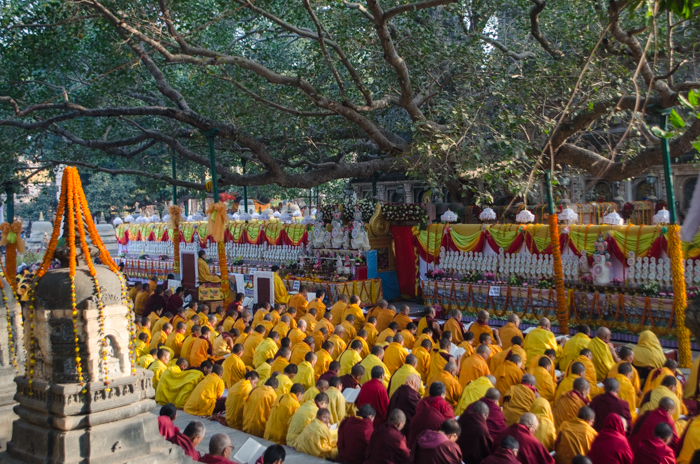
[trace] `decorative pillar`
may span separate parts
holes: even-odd
[[[413,184],[410,182],[403,182],[404,196],[404,203],[409,204],[414,202],[413,199]]]
[[[377,184],[377,199],[383,201],[387,201],[387,190],[386,185],[381,184]]]

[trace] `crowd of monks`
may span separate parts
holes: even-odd
[[[211,313],[206,305],[191,304],[168,311],[156,304],[140,321],[136,345],[139,365],[152,371],[157,401],[198,416],[208,417],[231,427],[320,458],[351,464],[373,464],[397,462],[434,463],[610,464],[697,463],[700,457],[693,454],[700,446],[698,359],[687,380],[666,356],[656,336],[648,331],[640,333],[638,345],[613,347],[609,330],[602,326],[593,334],[588,326],[578,326],[570,339],[555,336],[546,317],[524,337],[517,315],[510,314],[505,325],[497,330],[489,325],[489,313],[483,310],[466,331],[460,311],[453,311],[441,326],[432,307],[426,307],[424,316],[414,321],[407,306],[397,309],[382,300],[365,314],[358,296],[341,296],[337,303],[326,308],[322,291],[310,302],[304,285],[284,303],[264,304],[253,314],[241,306],[242,294],[227,308]],[[343,391],[359,389],[356,400],[348,403]]]

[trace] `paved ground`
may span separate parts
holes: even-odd
[[[273,443],[231,428],[224,426],[217,422],[208,420],[187,414],[182,411],[178,411],[175,425],[179,427],[182,432],[190,421],[195,420],[199,420],[203,422],[206,428],[206,437],[196,449],[203,455],[208,452],[208,445],[211,436],[218,433],[224,433],[230,436],[234,449],[231,455],[231,459],[248,438],[252,438],[265,446],[273,445]],[[285,446],[287,453],[285,464],[316,464],[327,463],[328,461],[312,457],[306,454],[298,452],[289,447]],[[161,407],[159,406],[151,412],[158,416]]]

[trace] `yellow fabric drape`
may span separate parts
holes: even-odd
[[[595,337],[589,344],[588,347],[593,353],[593,363],[595,367],[597,379],[599,381],[603,381],[607,376],[607,374],[615,364],[614,359],[611,354],[609,346],[599,338]]]
[[[660,344],[657,337],[653,332],[646,330],[640,334],[637,345],[633,346],[634,358],[634,364],[641,367],[650,367],[655,369],[660,368],[664,365],[666,358],[663,349]]]

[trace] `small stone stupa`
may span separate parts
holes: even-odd
[[[13,291],[4,276],[0,276],[2,302],[0,302],[0,450],[4,450],[11,437],[12,429],[12,423],[17,417],[13,410],[16,403],[14,399],[16,389],[14,383],[15,376],[24,372],[23,340],[20,310],[20,306],[15,298]]]
[[[46,235],[50,236],[53,229],[51,222],[45,220],[42,212],[40,212],[40,216],[38,220],[31,223],[30,235],[26,242],[26,248],[29,250],[34,251],[45,248],[46,244],[44,243]]]
[[[148,412],[156,407],[151,372],[135,367],[131,339],[133,330],[131,309],[125,296],[125,282],[102,243],[89,213],[77,170],[67,166],[62,177],[64,195],[59,201],[59,213],[64,214],[66,247],[56,249],[60,226],[54,228],[42,267],[36,273],[36,282],[23,313],[25,322],[24,342],[28,361],[26,375],[15,379],[17,386],[15,413],[20,417],[13,424],[12,437],[5,456],[0,456],[2,463],[70,464],[183,463],[191,461],[178,446],[165,441],[158,432],[157,418]],[[54,256],[62,262],[62,268],[50,270],[49,265]],[[75,203],[67,204],[66,198],[78,198]],[[98,255],[103,265],[93,265]]]
[[[96,225],[96,229],[99,234],[103,244],[111,256],[116,256],[118,251],[118,244],[115,233],[115,229],[113,225],[105,221],[105,217],[103,213],[101,213],[99,221]]]

